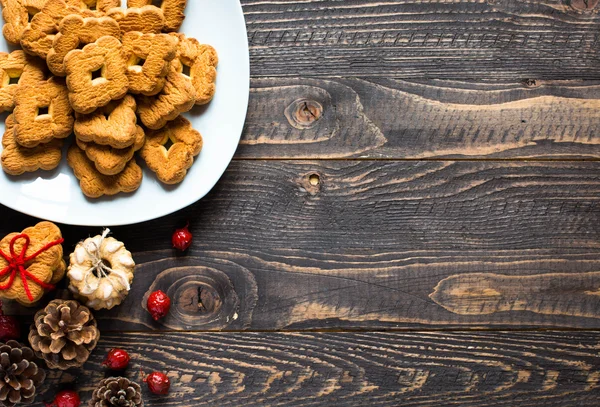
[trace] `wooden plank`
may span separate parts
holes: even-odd
[[[538,79],[597,79],[600,72],[599,56],[600,22],[597,2],[590,2],[591,8],[582,11],[583,1],[551,0],[489,0],[485,1],[443,0],[376,1],[370,0],[319,0],[293,1],[243,0],[251,51],[251,60],[254,77],[293,76],[313,77],[324,76],[372,76],[410,78],[462,79],[466,80],[531,78]]]
[[[52,372],[39,399],[50,398],[56,389],[75,384],[75,388],[81,390],[84,402],[105,373],[101,363],[106,352],[113,347],[126,348],[132,356],[132,363],[126,375],[136,381],[140,380],[140,368],[147,372],[155,370],[166,372],[172,381],[172,391],[168,397],[151,397],[144,389],[145,405],[150,406],[364,406],[539,406],[541,402],[548,407],[579,406],[596,407],[600,396],[600,376],[598,332],[555,332],[343,333],[240,333],[218,334],[194,333],[137,333],[104,335],[85,368],[62,373]],[[33,407],[43,407],[40,402]]]
[[[600,327],[600,162],[515,162],[255,161],[235,161],[208,198],[174,215],[140,225],[114,228],[114,235],[126,243],[139,265],[132,291],[124,305],[109,312],[96,313],[103,330],[205,330],[435,327]],[[156,324],[144,310],[145,297],[156,288],[171,294],[175,305],[170,317]],[[189,220],[196,239],[190,252],[180,257],[169,246],[173,229]],[[20,229],[34,221],[12,212],[0,227],[1,234]],[[67,251],[79,240],[101,230],[64,227]]]
[[[248,116],[238,157],[243,158],[387,158],[419,159],[428,158],[542,158],[550,159],[600,158],[600,81],[554,81],[492,82],[488,83],[441,80],[337,79],[284,78],[253,80]]]

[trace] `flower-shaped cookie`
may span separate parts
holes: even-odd
[[[15,44],[19,44],[22,37],[23,32],[29,23],[31,17],[41,11],[44,6],[45,6],[46,0],[0,0],[0,3],[2,7],[2,16],[5,23],[2,30],[5,38],[8,42]]]
[[[124,35],[125,33],[135,31],[145,33],[160,33],[164,27],[165,19],[162,11],[160,8],[153,6],[146,6],[144,7],[123,9],[119,8],[114,8],[108,11],[107,15],[117,21],[121,29],[121,34]]]
[[[169,121],[173,120],[181,114],[190,110],[195,104],[196,91],[188,77],[178,71],[177,67],[178,59],[171,62],[167,79],[163,89],[157,96],[151,97],[143,96],[139,98],[138,107],[138,113],[143,124],[150,129],[157,130],[165,126]]]
[[[79,243],[70,257],[70,263],[68,273],[68,277],[70,281],[69,289],[73,292],[75,296],[83,301],[85,305],[96,310],[105,309],[110,309],[117,305],[121,304],[130,291],[130,286],[134,278],[135,264],[131,254],[125,247],[123,243],[111,237],[107,237],[110,230],[106,229],[102,235],[87,239],[83,242]]]
[[[92,142],[102,145],[107,145],[117,148],[126,148],[134,144],[136,140],[137,133],[136,100],[130,95],[126,95],[123,99],[111,102],[90,114],[85,115],[81,114],[77,114],[77,118],[74,126],[74,131],[78,139],[85,142]]]
[[[59,26],[59,33],[55,35],[52,48],[48,53],[47,60],[47,64],[50,70],[56,75],[65,76],[66,72],[64,65],[64,59],[69,52],[78,48],[85,44],[93,43],[103,36],[109,36],[120,37],[120,28],[116,21],[109,17],[90,17],[84,18],[76,14],[67,16],[63,19]]]
[[[6,129],[2,139],[2,144],[3,150],[1,156],[1,164],[4,171],[11,175],[20,175],[26,172],[33,172],[40,169],[45,170],[51,170],[57,167],[60,163],[62,155],[62,148],[63,142],[59,139],[55,139],[48,143],[32,148],[26,148],[21,146],[16,142],[14,134],[14,120],[13,115],[9,115],[5,123]]]
[[[122,172],[113,176],[106,176],[97,171],[92,161],[88,159],[84,151],[83,151],[75,144],[69,148],[67,156],[67,162],[73,170],[75,175],[79,180],[82,191],[88,198],[98,198],[107,195],[115,195],[122,192],[128,193],[133,192],[138,189],[142,181],[142,171],[133,158]]]
[[[63,18],[72,14],[79,14],[85,17],[93,17],[98,14],[92,11],[79,9],[79,8],[67,5],[64,0],[47,0],[45,5],[39,13],[35,14],[23,32],[21,39],[21,45],[26,52],[36,55],[46,60],[49,51],[52,47],[54,38],[59,30],[59,25]]]
[[[20,82],[27,83],[34,81],[37,82],[45,79],[46,71],[46,64],[38,58],[27,54],[19,49],[8,54],[4,53],[0,53],[0,112],[5,111],[11,111],[14,107],[14,97]]]
[[[166,184],[176,184],[182,182],[187,174],[187,170],[192,166],[195,157],[202,151],[203,141],[201,134],[193,128],[190,122],[182,116],[179,117],[168,123],[162,130],[150,131],[147,133],[146,142],[141,151],[141,155],[150,169],[155,172],[159,180]],[[172,143],[168,150],[165,146],[170,141]]]
[[[116,175],[122,172],[133,157],[135,152],[141,149],[145,142],[145,131],[139,126],[137,126],[136,138],[135,142],[132,146],[122,149],[118,149],[105,145],[101,145],[94,143],[84,142],[77,138],[76,141],[78,146],[85,151],[87,158],[94,162],[96,168],[102,175]]]
[[[20,233],[11,233],[0,241],[0,298],[15,300],[22,305],[29,306],[35,305],[51,287],[63,278],[66,270],[66,265],[63,259],[62,236],[60,229],[51,222],[40,222],[36,226],[27,228]],[[18,261],[19,257],[27,260],[23,263]]]
[[[171,32],[177,31],[181,26],[185,18],[185,14],[184,12],[187,4],[187,0],[160,0],[160,7],[164,13],[165,21],[164,31]],[[127,0],[127,7],[142,7],[148,5],[156,4],[156,0]]]
[[[112,8],[121,6],[121,0],[67,0],[68,4],[83,10],[97,11],[101,13],[105,13]]]
[[[217,53],[213,47],[205,44],[200,44],[195,38],[189,38],[182,34],[172,33],[172,35],[179,39],[178,45],[177,56],[179,63],[176,69],[181,73],[189,71],[189,77],[193,84],[196,91],[196,105],[202,105],[211,101],[216,91],[216,83],[217,73],[216,68],[218,64],[218,57]]]
[[[15,122],[15,139],[23,147],[32,148],[44,143],[48,143],[54,139],[66,138],[72,133],[74,120],[71,107],[68,98],[68,92],[63,80],[53,77],[46,81],[24,83],[19,85],[19,90],[14,96],[15,106],[13,114]]]
[[[123,47],[132,52],[132,57],[128,64],[127,74],[129,79],[129,92],[136,94],[143,94],[149,96],[154,95],[161,91],[165,84],[171,61],[175,58],[177,50],[177,39],[167,34],[145,34],[138,32],[128,32],[123,38]]]
[[[69,99],[74,110],[79,113],[85,114],[90,113],[98,108],[106,105],[112,100],[117,100],[124,97],[128,89],[127,62],[130,58],[130,53],[124,50],[120,41],[114,37],[104,35],[94,43],[86,45],[82,50],[72,50],[65,58],[65,65],[67,76],[67,85],[69,89]]]

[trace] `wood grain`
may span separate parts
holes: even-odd
[[[38,400],[52,398],[52,392],[64,386],[73,386],[81,391],[85,402],[93,388],[105,375],[101,363],[107,351],[113,347],[125,348],[131,353],[132,363],[126,375],[135,380],[140,381],[140,368],[146,372],[156,370],[166,372],[173,382],[169,397],[151,397],[146,389],[144,395],[147,406],[359,406],[367,404],[371,406],[540,406],[596,406],[600,391],[600,374],[598,332],[446,332],[416,332],[412,333],[244,333],[213,334],[201,333],[132,333],[103,335],[98,347],[83,370],[74,370],[64,373],[52,372]],[[33,407],[43,407],[40,402]]]
[[[114,228],[114,236],[124,240],[139,264],[131,293],[124,304],[113,311],[97,313],[102,330],[239,330],[438,327],[600,327],[600,227],[600,162],[513,162],[259,161],[236,161],[207,198],[175,215],[141,225]],[[175,306],[170,317],[156,324],[144,310],[145,297],[157,287],[173,295]],[[188,254],[179,257],[169,246],[173,229],[189,220],[196,240]],[[67,252],[93,229],[64,227]],[[19,229],[31,222],[26,216],[14,215],[10,229]],[[0,233],[10,232],[3,223]]]
[[[600,157],[600,81],[549,81],[533,80],[489,83],[442,80],[399,80],[379,78],[351,79],[270,78],[253,80],[248,116],[237,158],[360,158],[413,159],[436,158],[494,158],[511,159],[534,158],[559,159]]]
[[[597,79],[600,72],[598,46],[600,28],[599,5],[587,11],[571,7],[571,0],[532,0],[430,1],[314,0],[299,1],[242,0],[248,26],[253,76],[261,77],[379,76],[383,77],[479,80],[514,80],[518,78],[551,79]]]

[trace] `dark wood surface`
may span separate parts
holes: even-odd
[[[103,337],[85,369],[51,373],[35,407],[63,386],[78,388],[86,398],[105,372],[99,365],[108,349],[117,345],[130,351],[134,361],[126,375],[139,380],[139,369],[166,371],[174,382],[169,398],[146,398],[147,406],[326,406],[336,405],[434,406],[597,406],[600,393],[600,6],[592,0],[383,1],[349,0],[242,0],[248,24],[252,70],[252,87],[248,117],[236,158],[214,190],[203,200],[175,214],[145,224],[112,228],[115,237],[126,242],[138,265],[132,290],[123,307],[96,313]],[[162,322],[153,322],[143,307],[147,294],[156,288],[168,292],[175,301],[172,314]],[[182,256],[169,247],[171,232],[189,221],[196,240],[188,253]],[[1,207],[0,235],[25,228],[36,220]],[[100,229],[62,226],[67,254],[83,238],[100,233]],[[34,311],[9,304],[6,313],[19,314],[25,330]],[[64,283],[54,295],[68,298]]]
[[[242,141],[237,154],[238,158],[397,159],[483,158],[490,159],[534,158],[539,159],[600,158],[600,81],[520,79],[479,82],[450,80],[381,78],[377,77],[328,78],[310,77],[302,71],[301,77],[281,78],[257,78],[253,80],[247,121]]]
[[[85,368],[50,377],[40,396],[51,398],[52,389],[75,382],[85,399],[104,375],[101,356],[114,346],[124,346],[132,351],[133,363],[126,376],[140,381],[140,369],[146,372],[156,370],[167,371],[173,383],[170,397],[146,397],[147,405],[174,406],[333,406],[467,406],[597,406],[600,374],[598,336],[595,332],[582,331],[578,332],[460,332],[268,333],[126,333],[105,335]]]

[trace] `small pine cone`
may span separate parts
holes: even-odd
[[[24,346],[17,342],[11,340],[4,344],[0,342],[0,406],[11,407],[17,404],[29,404],[33,402],[36,394],[36,390],[42,383],[46,376],[45,371],[40,368],[33,361],[35,355],[31,348]]]
[[[120,377],[111,377],[101,381],[99,386],[93,393],[92,398],[89,403],[89,407],[143,407],[142,393],[140,385],[126,378]]]
[[[97,328],[97,323],[89,309],[76,301],[52,300],[45,309],[37,312],[28,337],[31,345],[38,357],[45,360],[49,368],[65,370],[72,367],[81,367],[87,360],[91,352],[96,346],[100,336],[100,332]]]

